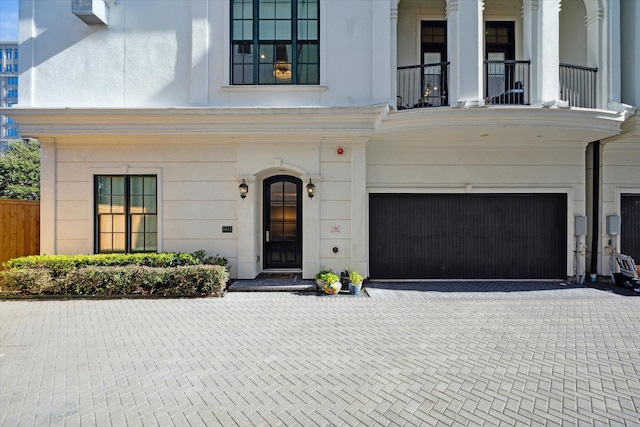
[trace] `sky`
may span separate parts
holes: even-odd
[[[18,42],[18,0],[0,0],[0,41],[11,41]]]

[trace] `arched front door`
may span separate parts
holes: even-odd
[[[263,225],[264,229],[263,249],[264,269],[299,269],[302,265],[302,207],[301,203],[302,189],[302,180],[291,176],[279,175],[265,179],[263,184],[264,204],[263,210],[264,214]]]

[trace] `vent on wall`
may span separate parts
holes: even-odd
[[[72,0],[72,13],[75,15],[87,24],[92,25],[97,24],[104,25],[108,25],[108,7],[104,0]]]

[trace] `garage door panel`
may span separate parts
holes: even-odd
[[[566,194],[509,195],[411,194],[370,194],[370,246],[371,276],[375,278],[553,278],[566,276]]]

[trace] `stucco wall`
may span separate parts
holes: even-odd
[[[445,0],[440,0],[431,2],[413,1],[408,1],[402,0],[398,6],[398,28],[397,45],[398,66],[416,65],[421,63],[420,32],[420,20],[446,20],[445,11]]]
[[[624,248],[620,246],[620,236],[610,236],[606,234],[605,220],[608,215],[620,215],[621,210],[620,199],[622,193],[640,194],[640,149],[640,136],[636,135],[632,137],[623,135],[619,138],[614,138],[608,141],[604,147],[602,157],[602,210],[600,219],[602,223],[601,230],[601,245],[599,249],[600,269],[603,274],[608,274],[610,270],[609,266],[610,258],[608,249],[609,241],[620,252],[624,253]]]
[[[348,138],[311,139],[297,142],[266,143],[260,138],[245,138],[240,141],[219,139],[214,143],[201,138],[184,138],[168,139],[148,137],[90,137],[90,144],[84,144],[81,138],[59,138],[55,143],[55,201],[55,227],[47,231],[54,233],[55,249],[59,254],[94,253],[94,201],[93,176],[101,174],[157,174],[158,181],[159,250],[190,252],[204,248],[211,255],[219,254],[228,258],[232,266],[231,277],[238,277],[239,264],[246,260],[244,278],[256,276],[262,268],[262,179],[284,173],[301,178],[313,177],[317,194],[312,200],[303,193],[303,260],[309,277],[322,267],[341,271],[354,265],[352,261],[352,141]],[[249,194],[244,200],[239,197],[238,176],[255,177],[249,184]],[[233,226],[233,233],[222,233],[222,226]],[[42,215],[52,215],[47,209],[45,202]],[[249,211],[248,216],[241,213],[245,209]],[[343,148],[343,154],[338,154],[338,148]],[[358,209],[367,210],[363,204]]]
[[[20,101],[22,106],[54,107],[167,106],[207,105],[212,106],[348,106],[387,103],[390,98],[391,71],[388,66],[390,47],[389,2],[368,2],[349,0],[321,2],[320,22],[321,76],[320,87],[304,90],[285,86],[266,90],[229,87],[229,3],[221,1],[196,2],[179,0],[124,0],[110,2],[108,26],[86,24],[72,14],[70,1],[37,1],[35,11],[31,2],[21,1],[21,70]]]
[[[562,0],[560,16],[560,62],[575,65],[587,66],[587,30],[585,24],[586,11],[583,0]]]
[[[567,211],[567,276],[572,275],[573,264],[572,253],[575,243],[573,235],[573,215],[585,215],[585,147],[581,144],[570,144],[556,143],[537,146],[518,146],[473,142],[461,144],[428,144],[417,146],[398,141],[392,145],[369,147],[367,163],[368,192],[423,193],[566,193],[568,202]]]
[[[57,166],[56,177],[57,181],[56,190],[57,207],[56,218],[56,245],[59,253],[94,253],[94,237],[93,174],[129,174],[146,173],[158,175],[159,250],[190,252],[204,248],[212,255],[218,253],[229,258],[233,265],[237,252],[236,234],[221,233],[222,225],[230,225],[237,231],[237,206],[239,198],[235,178],[237,149],[225,145],[209,146],[177,140],[160,140],[139,142],[133,137],[116,141],[108,147],[106,142],[94,137],[90,146],[80,146],[62,141],[56,143]]]

